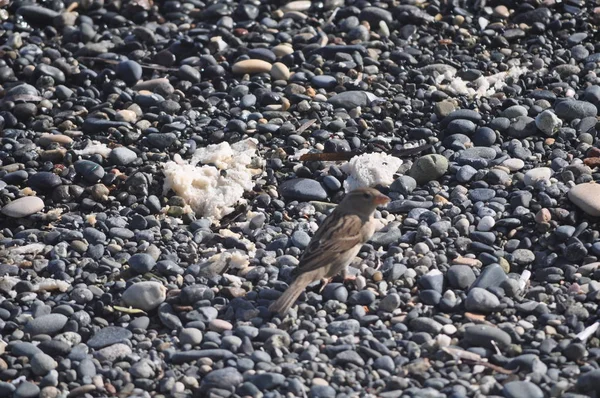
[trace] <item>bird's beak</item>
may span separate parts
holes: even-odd
[[[379,205],[383,205],[388,203],[389,201],[390,203],[390,198],[387,196],[382,194],[378,194],[374,199],[375,204]]]

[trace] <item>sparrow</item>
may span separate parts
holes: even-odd
[[[300,295],[309,284],[317,280],[329,280],[346,268],[358,254],[363,244],[370,240],[377,226],[373,216],[377,206],[388,203],[391,199],[372,188],[359,188],[348,193],[336,208],[328,215],[311,240],[301,258],[298,267],[291,272],[294,280],[284,293],[269,307],[269,311],[284,315],[291,307]]]

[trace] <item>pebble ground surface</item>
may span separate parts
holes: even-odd
[[[326,0],[322,1],[102,0],[0,1],[0,396],[17,398],[92,397],[309,397],[320,398],[491,397],[524,398],[597,396],[600,389],[600,334],[597,330],[600,294],[600,209],[598,111],[600,104],[600,8],[596,1]],[[403,158],[391,184],[380,187],[393,201],[376,213],[383,227],[363,249],[351,268],[355,281],[336,279],[320,292],[318,282],[310,286],[287,317],[272,316],[266,308],[285,288],[302,252],[326,214],[342,198],[348,174],[343,162],[325,160],[351,152],[391,154]],[[165,163],[189,161],[197,150],[216,144],[238,142],[252,137],[259,169],[241,200],[218,221],[190,211],[185,195],[163,191]],[[226,182],[235,174],[219,165],[206,165]],[[298,154],[327,152],[326,159],[299,161]]]

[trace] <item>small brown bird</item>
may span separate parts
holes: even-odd
[[[314,281],[324,279],[329,279],[346,269],[359,252],[363,244],[367,242],[375,232],[376,226],[374,222],[373,215],[378,205],[387,204],[391,199],[372,188],[360,188],[349,193],[325,220],[313,237],[301,258],[298,266],[293,272],[294,280],[288,288],[268,309],[272,312],[276,312],[283,315],[288,311],[305,288]]]

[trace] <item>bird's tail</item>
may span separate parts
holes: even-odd
[[[312,280],[309,275],[304,274],[297,277],[281,296],[269,307],[269,311],[278,313],[282,316],[288,311],[295,302],[300,295],[311,282]]]

